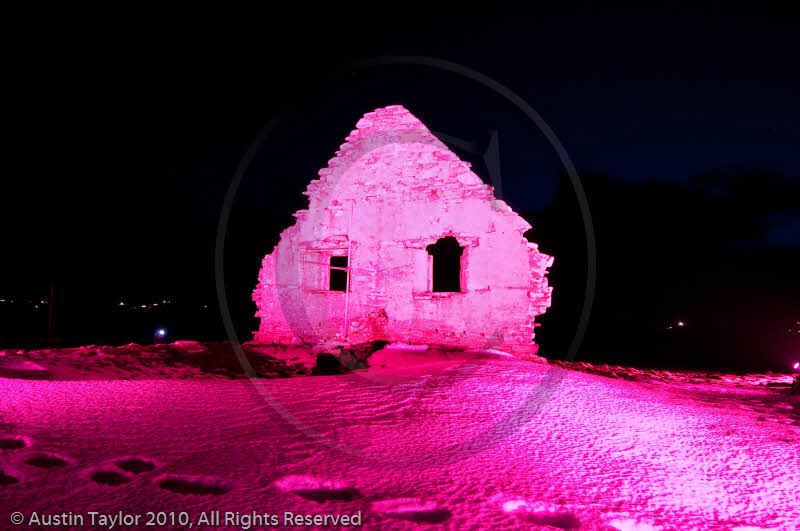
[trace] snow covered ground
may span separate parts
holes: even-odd
[[[9,524],[12,511],[42,515],[69,513],[85,516],[82,529],[90,528],[88,511],[147,515],[147,511],[185,512],[199,530],[215,528],[198,524],[201,514],[220,510],[220,529],[247,529],[246,516],[253,513],[275,515],[282,528],[285,515],[358,515],[365,529],[656,529],[689,530],[800,529],[800,405],[779,392],[792,380],[789,375],[694,375],[638,371],[635,378],[613,378],[522,361],[502,354],[434,355],[430,364],[419,353],[383,356],[383,367],[343,375],[249,380],[223,377],[199,363],[149,364],[155,354],[130,347],[124,364],[103,360],[88,371],[76,363],[85,357],[114,357],[90,352],[40,354],[6,351],[0,359],[12,367],[24,359],[51,370],[56,379],[10,378],[13,368],[0,377],[0,529],[25,529]],[[294,362],[266,360],[259,367],[275,367],[274,376],[286,376],[286,367],[307,367],[299,357]],[[161,361],[176,357],[161,346]],[[226,511],[240,520],[225,524]]]

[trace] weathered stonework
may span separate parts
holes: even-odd
[[[308,187],[309,209],[296,212],[297,223],[285,230],[273,252],[265,256],[253,296],[261,323],[254,340],[262,342],[318,342],[328,340],[346,340],[352,343],[383,340],[477,348],[493,347],[517,353],[535,353],[539,348],[534,342],[535,317],[550,307],[552,291],[545,274],[554,261],[522,236],[531,226],[502,201],[495,199],[491,189],[415,117],[401,106],[389,106],[364,115],[335,156]],[[425,248],[446,236],[454,236],[462,248],[459,292],[432,292],[432,257]],[[330,256],[347,256],[349,251],[350,293],[329,290]]]

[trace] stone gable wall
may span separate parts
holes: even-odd
[[[480,348],[490,346],[518,352],[536,352],[533,320],[550,306],[551,291],[545,275],[553,260],[521,235],[531,226],[503,202],[495,199],[490,188],[404,108],[396,106],[366,114],[331,161],[308,186],[309,208],[296,213],[297,223],[283,232],[274,252],[265,256],[254,296],[261,324],[255,340],[269,342],[343,340],[345,316],[345,293],[327,291],[327,264],[332,255],[346,255],[350,244],[351,289],[347,303],[348,339],[352,343],[379,339]],[[444,236],[454,236],[465,250],[462,256],[462,293],[430,293],[431,258],[425,248]]]

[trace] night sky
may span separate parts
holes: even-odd
[[[483,155],[492,131],[498,131],[502,198],[534,224],[530,237],[557,260],[551,274],[555,302],[537,333],[543,352],[558,358],[572,339],[586,286],[586,241],[575,193],[553,148],[531,121],[501,96],[465,77],[424,65],[386,64],[358,70],[351,62],[386,55],[428,56],[458,63],[492,78],[528,101],[556,134],[580,173],[592,213],[597,240],[597,289],[590,328],[578,359],[645,364],[781,365],[800,355],[800,202],[798,9],[713,2],[702,7],[658,6],[612,9],[590,2],[502,11],[487,5],[436,10],[423,3],[371,4],[360,9],[324,2],[251,13],[56,13],[18,17],[7,72],[10,141],[2,196],[3,238],[0,297],[17,303],[0,303],[0,336],[11,342],[29,342],[46,334],[47,309],[31,307],[55,286],[54,333],[70,341],[122,343],[147,337],[154,325],[169,326],[174,338],[224,339],[215,297],[214,252],[222,201],[245,151],[264,125],[277,117],[274,129],[260,147],[237,192],[226,242],[226,287],[242,341],[256,326],[250,296],[261,260],[307,200],[301,193],[366,111],[401,103],[435,132],[450,136],[452,149],[489,182]],[[118,308],[170,299],[173,310],[144,309],[135,316]],[[667,329],[685,319],[685,330]]]

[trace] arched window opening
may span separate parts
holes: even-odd
[[[439,239],[435,244],[428,245],[426,249],[433,258],[432,279],[432,292],[461,292],[461,258],[464,248],[460,246],[455,237],[448,236]]]

